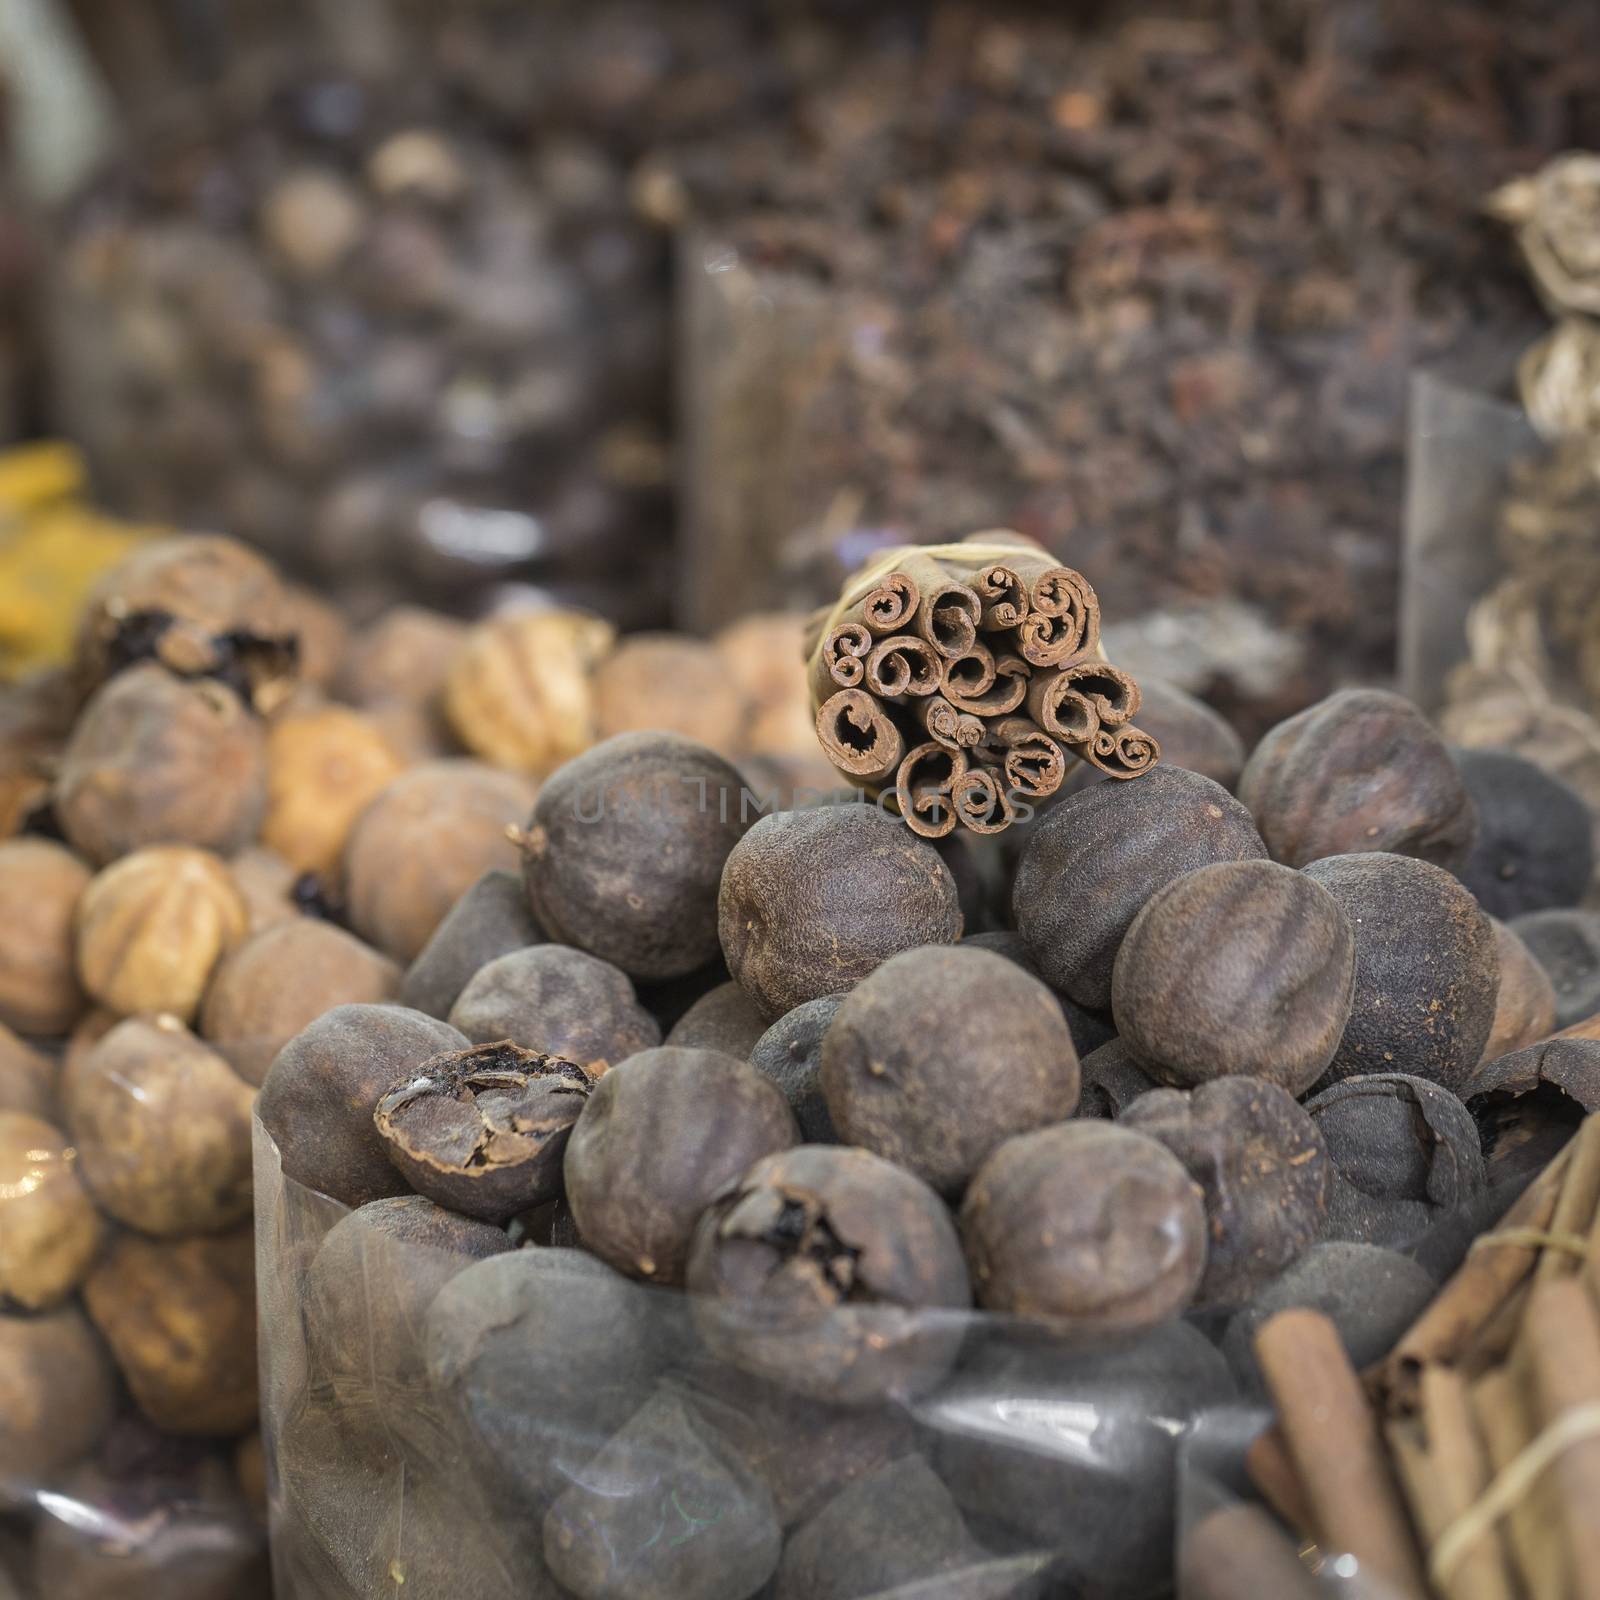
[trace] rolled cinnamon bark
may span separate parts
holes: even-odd
[[[1297,1470],[1289,1454],[1280,1428],[1274,1425],[1261,1433],[1247,1450],[1245,1465],[1250,1482],[1283,1521],[1300,1535],[1310,1537],[1313,1525],[1311,1509]]]
[[[1122,780],[1136,778],[1154,766],[1159,759],[1159,746],[1154,737],[1130,725],[1113,730],[1101,728],[1085,746],[1074,746],[1074,751],[1110,778]]]
[[[1030,718],[1013,716],[1000,719],[988,727],[988,746],[999,753],[1006,786],[1009,792],[1027,799],[1045,799],[1061,788],[1067,769],[1066,758],[1060,746]]]
[[[996,563],[974,569],[964,580],[978,597],[982,607],[979,625],[983,631],[998,631],[1016,627],[1025,619],[1029,608],[1028,591],[1021,578],[1013,568],[1004,564]]]
[[[1029,584],[1029,613],[1017,629],[1018,646],[1026,660],[1037,666],[1055,666],[1078,654],[1099,649],[1099,599],[1080,573],[1052,562],[1046,554],[1020,553],[1011,564],[1021,579]]]
[[[982,742],[985,732],[984,723],[976,716],[958,711],[943,695],[935,694],[915,701],[916,716],[930,739],[950,749],[972,749]]]
[[[941,687],[944,692],[966,702],[979,699],[994,686],[997,676],[997,663],[993,652],[980,641],[974,643],[971,649],[957,657],[946,659],[941,662]]]
[[[935,558],[913,551],[903,559],[896,575],[907,577],[918,589],[920,596],[916,611],[915,631],[942,657],[955,658],[969,652],[976,641],[982,606],[978,596],[966,585],[947,572]]]
[[[1331,1320],[1306,1308],[1277,1313],[1257,1332],[1255,1343],[1259,1366],[1278,1412],[1284,1438],[1306,1492],[1316,1537],[1326,1553],[1353,1555],[1360,1568],[1408,1600],[1423,1600],[1427,1593],[1420,1558],[1370,1404]]]
[[[1015,713],[1022,705],[1027,693],[1031,670],[1027,663],[1014,654],[1007,653],[992,657],[995,674],[992,684],[980,695],[968,695],[951,682],[950,673],[945,674],[943,688],[946,697],[960,710],[985,718],[1005,717]],[[958,658],[949,666],[958,668],[966,658]]]
[[[895,789],[897,803],[907,824],[923,838],[946,837],[956,827],[957,815],[951,796],[956,781],[965,774],[968,765],[966,756],[930,741],[916,747],[905,756],[896,774]]]
[[[1268,1514],[1255,1505],[1242,1503],[1221,1508],[1204,1517],[1184,1536],[1179,1559],[1179,1588],[1186,1600],[1243,1600],[1247,1597],[1276,1600],[1317,1600],[1326,1593],[1299,1558],[1297,1549]]]
[[[1035,676],[1029,686],[1028,701],[1030,715],[1047,731],[1064,738],[1084,739],[1100,728],[1115,729],[1128,724],[1139,709],[1143,698],[1136,683],[1128,673],[1096,658],[1068,661],[1061,666]]]
[[[874,636],[885,637],[910,626],[921,602],[921,595],[915,580],[903,570],[895,570],[887,574],[859,601],[860,615],[858,619],[848,613],[850,620],[860,620]]]
[[[1523,1329],[1538,1421],[1547,1428],[1578,1407],[1600,1406],[1600,1315],[1582,1282],[1570,1279],[1535,1283]],[[1567,1443],[1548,1470],[1567,1559],[1570,1600],[1600,1600],[1600,1432]]]
[[[1475,1248],[1410,1330],[1403,1335],[1376,1373],[1377,1386],[1391,1411],[1404,1414],[1417,1408],[1421,1372],[1430,1364],[1458,1365],[1496,1314],[1533,1271],[1538,1255],[1537,1246],[1495,1243]],[[1511,1229],[1547,1231],[1574,1151],[1570,1144],[1522,1194],[1487,1238]]]
[[[970,768],[957,779],[952,788],[951,797],[959,822],[971,831],[980,835],[1000,833],[1008,827],[1016,814],[994,772],[981,768]]]
[[[1571,1150],[1567,1172],[1560,1189],[1549,1227],[1551,1233],[1560,1236],[1589,1236],[1595,1228],[1597,1207],[1600,1203],[1600,1117],[1590,1116],[1585,1119],[1567,1147]],[[1574,1274],[1584,1263],[1565,1250],[1549,1249],[1542,1253],[1534,1269],[1535,1282],[1542,1282]]]
[[[914,635],[898,634],[879,641],[866,658],[865,687],[882,698],[896,699],[902,696],[921,696],[936,693],[940,683],[939,658],[928,642]]]
[[[864,679],[865,659],[872,649],[873,636],[863,623],[856,622],[839,623],[831,632],[823,647],[823,659],[834,687],[858,688]]]
[[[904,738],[880,702],[862,689],[837,690],[816,713],[817,735],[830,762],[860,786],[878,786],[891,780],[904,758]]]
[[[1517,1501],[1507,1515],[1506,1542],[1523,1591],[1532,1600],[1560,1600],[1567,1556],[1553,1520],[1552,1505],[1546,1484],[1536,1484],[1531,1492]],[[1508,1468],[1532,1442],[1536,1429],[1520,1377],[1504,1366],[1478,1380],[1470,1390],[1474,1415],[1496,1474]]]
[[[1390,1425],[1387,1435],[1415,1522],[1430,1547],[1436,1547],[1440,1539],[1480,1499],[1494,1472],[1478,1429],[1465,1379],[1458,1373],[1436,1366],[1426,1369],[1421,1380],[1421,1410],[1418,1420],[1403,1419]],[[1489,1524],[1481,1538],[1465,1548],[1445,1571],[1432,1571],[1434,1584],[1448,1600],[1516,1600],[1516,1592],[1499,1526]]]

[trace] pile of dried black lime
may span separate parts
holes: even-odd
[[[510,1600],[536,1575],[581,1598],[930,1595],[1149,1597],[1166,1584],[1176,1441],[1160,1418],[1190,1419],[1257,1383],[1250,1334],[1271,1309],[1307,1303],[1330,1311],[1358,1360],[1383,1353],[1471,1241],[1600,1098],[1600,1042],[1540,1046],[1555,1027],[1556,990],[1528,945],[1482,910],[1471,887],[1507,795],[1546,804],[1549,780],[1506,769],[1483,791],[1406,701],[1365,690],[1338,695],[1270,733],[1229,788],[1170,760],[1135,783],[1086,782],[1003,839],[922,840],[899,819],[858,800],[758,816],[737,771],[707,749],[670,734],[624,735],[570,762],[546,784],[520,837],[523,876],[492,871],[464,895],[411,965],[397,1004],[339,1006],[289,1041],[268,1070],[258,1108],[292,1184],[270,1200],[267,1261],[284,1321],[264,1338],[283,1506],[279,1556],[370,1595],[403,1547],[408,1582],[449,1581]],[[1550,915],[1576,918],[1592,865],[1587,842],[1552,828],[1518,857]],[[1188,715],[1172,721],[1174,755],[1215,752]],[[1092,1447],[1061,1443],[1092,1412]],[[334,1227],[313,1189],[349,1207]]]

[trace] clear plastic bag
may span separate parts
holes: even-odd
[[[663,621],[668,574],[666,253],[663,233],[630,210],[627,153],[580,125],[531,140],[526,120],[487,104],[426,28],[394,31],[394,56],[377,71],[331,29],[304,22],[265,50],[243,50],[215,85],[164,105],[161,118],[138,121],[125,150],[56,216],[48,347],[58,424],[89,451],[99,492],[113,510],[186,527],[214,527],[259,543],[296,572],[369,611],[402,596],[467,609],[543,596],[586,605],[634,627]],[[371,7],[317,7],[323,21]]]
[[[560,1576],[626,1594],[903,1597],[1159,1596],[1169,1583],[1178,1447],[1194,1421],[1235,1394],[1226,1361],[1199,1329],[1181,1322],[1094,1349],[1069,1348],[1014,1320],[966,1313],[902,1313],[894,1329],[867,1333],[918,1350],[883,1403],[838,1408],[744,1373],[709,1353],[697,1330],[701,1311],[685,1296],[628,1281],[572,1250],[531,1243],[481,1261],[383,1237],[347,1208],[283,1176],[275,1146],[257,1123],[257,1181],[265,1427],[272,1474],[273,1552],[280,1597],[564,1595]]]

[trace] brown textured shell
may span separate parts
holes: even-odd
[[[374,945],[403,964],[413,960],[458,898],[488,869],[515,866],[516,852],[508,833],[526,817],[534,799],[534,789],[526,778],[473,761],[460,759],[426,763],[401,774],[366,807],[351,830],[344,855],[345,888],[353,927]]]
[[[1105,1336],[1136,1333],[1155,1326],[1182,1311],[1192,1301],[1206,1266],[1207,1234],[1202,1192],[1172,1153],[1153,1139],[1106,1122],[1075,1121],[1025,1134],[1003,1144],[976,1174],[960,1212],[961,1230],[977,1298],[985,1308],[1043,1320],[1074,1334]]]
[[[219,1232],[251,1215],[251,1112],[255,1094],[222,1057],[195,1038],[174,1018],[124,1020],[62,1074],[61,1095],[64,1115],[77,1146],[81,1175],[100,1207],[121,1223],[160,1238]]]
[[[0,1461],[25,1464],[29,1474],[42,1480],[91,1451],[110,1425],[118,1405],[113,1368],[89,1321],[73,1305],[35,1316],[0,1315]]]
[[[274,721],[267,735],[267,807],[261,830],[262,842],[296,870],[331,877],[337,872],[348,836],[362,810],[405,768],[405,761],[373,719],[343,706],[325,705],[283,714]]]
[[[1367,851],[1389,851],[1451,867],[1465,861],[1477,834],[1476,812],[1464,782],[1441,737],[1408,699],[1385,690],[1353,689],[1338,692],[1268,731],[1240,776],[1238,794],[1251,811],[1274,859],[1298,867],[1324,857]]]
[[[468,750],[497,766],[541,776],[588,747],[597,735],[593,674],[616,637],[612,625],[585,613],[554,610],[493,619],[473,627],[451,664],[445,690],[445,706],[452,728]]]
[[[749,1065],[711,1051],[663,1047],[639,1053],[601,1077],[568,1141],[564,1166],[567,1199],[586,1247],[616,1269],[634,1277],[670,1284],[682,1283],[694,1224],[714,1195],[759,1159],[796,1143],[798,1129],[781,1091]]]
[[[570,1132],[594,1086],[595,1078],[578,1064],[502,1040],[434,1057],[378,1099],[373,1120],[392,1162],[418,1193],[457,1213],[503,1225],[514,1216],[562,1195],[562,1159]]]
[[[866,1150],[835,1146],[803,1146],[756,1162],[708,1208],[694,1231],[688,1274],[696,1325],[713,1356],[788,1388],[830,1402],[855,1404],[922,1393],[943,1378],[959,1346],[963,1329],[951,1319],[910,1319],[906,1310],[954,1311],[970,1304],[970,1288],[959,1239],[943,1204],[921,1180]]]
[[[1120,1036],[1141,1064],[1163,1081],[1185,1086],[1233,1074],[1269,1080],[1296,1096],[1310,1089],[1333,1059],[1350,1013],[1356,973],[1356,935],[1343,909],[1327,890],[1299,871],[1268,861],[1221,862],[1183,875],[1156,893],[1135,919],[1118,951],[1113,974],[1113,1008]]]
[[[1205,1308],[1242,1306],[1316,1241],[1326,1218],[1333,1169],[1316,1123],[1285,1089],[1256,1079],[1226,1076],[1189,1091],[1159,1090],[1136,1099],[1119,1118],[1119,1125],[1154,1138],[1171,1150],[1203,1191],[1208,1234],[1207,1266],[1195,1302]]]
[[[335,1005],[389,1000],[397,991],[401,974],[395,963],[342,929],[313,917],[298,917],[253,934],[222,960],[203,1001],[199,1029],[247,1082],[260,1085],[278,1050],[303,1028]]]
[[[1556,1030],[1557,1002],[1553,981],[1517,933],[1498,919],[1490,918],[1495,935],[1499,980],[1494,1018],[1481,1058],[1486,1063],[1531,1045]]]
[[[740,774],[716,752],[672,733],[631,733],[612,738],[562,767],[542,788],[522,847],[525,880],[533,913],[551,937],[606,959],[636,979],[678,978],[703,966],[717,955],[717,894],[724,867],[747,826]]]
[[[0,1024],[0,1112],[20,1112],[48,1120],[54,1115],[56,1066],[49,1057],[34,1049],[4,1024]]]
[[[286,1177],[352,1206],[406,1193],[407,1185],[388,1159],[373,1122],[373,1111],[380,1096],[427,1060],[442,1052],[465,1048],[470,1041],[445,1023],[401,1006],[360,1004],[335,1007],[302,1029],[274,1059],[257,1102],[260,1121],[276,1143]]]
[[[144,544],[102,577],[93,592],[80,621],[76,667],[82,693],[93,692],[132,657],[146,655],[187,676],[242,669],[241,681],[259,710],[271,710],[297,678],[298,619],[290,595],[270,563],[238,540],[212,535],[183,535]],[[240,647],[256,653],[254,661],[238,661]]]
[[[226,1234],[160,1242],[129,1233],[117,1238],[84,1287],[89,1313],[111,1351],[141,1412],[157,1427],[178,1435],[231,1436],[253,1426],[258,1414],[253,1228],[246,1226]]]
[[[1185,873],[1216,862],[1261,859],[1268,853],[1247,810],[1215,782],[1187,769],[1161,764],[1136,782],[1095,784],[1055,806],[1039,822],[1023,850],[1013,888],[1012,905],[1017,926],[1044,982],[1089,1009],[1104,1011],[1111,1006],[1113,966],[1121,941],[1139,912],[1157,891]]]
[[[132,853],[102,870],[87,886],[77,908],[77,969],[84,988],[97,1002],[122,1015],[168,1013],[186,1022],[192,1019],[218,960],[248,934],[249,909],[226,864],[209,852],[181,846],[153,846]]]
[[[26,1113],[0,1111],[0,1298],[33,1312],[60,1304],[84,1279],[102,1243],[105,1228],[82,1183],[76,1154],[64,1133],[52,1124]]]
[[[0,842],[0,1023],[23,1034],[44,1036],[63,1034],[70,1030],[87,1005],[73,962],[74,921],[77,905],[90,880],[90,872],[72,852],[49,840],[29,836]]]
[[[640,634],[625,639],[596,666],[593,684],[597,736],[604,739],[623,732],[658,730],[674,732],[728,755],[739,749],[751,708],[745,694],[731,675],[726,660],[710,643],[671,634]],[[801,674],[797,660],[793,669],[798,682]]]
[[[771,1022],[811,999],[847,991],[891,956],[924,944],[954,944],[964,927],[955,880],[939,854],[893,818],[869,804],[839,804],[763,817],[729,855],[718,900],[718,924],[723,953],[731,972]]]
[[[144,845],[181,842],[227,855],[252,842],[258,831],[266,801],[265,741],[261,723],[229,688],[212,680],[181,680],[154,663],[143,663],[117,676],[90,699],[64,752],[55,790],[56,808],[68,840],[91,861],[101,865]]]
[[[1499,979],[1494,929],[1470,892],[1446,871],[1423,861],[1384,852],[1327,857],[1310,864],[1304,871],[1331,892],[1345,910],[1356,930],[1356,984],[1350,1016],[1338,1049],[1321,1083],[1328,1084],[1357,1073],[1401,1072],[1424,1078],[1458,1092],[1479,1062],[1494,1019]]]
[[[823,1039],[821,1085],[834,1126],[845,1143],[866,1148],[913,1173],[944,1195],[958,1195],[982,1161],[1007,1138],[1071,1117],[1079,1101],[1079,1063],[1066,1020],[1051,990],[1016,963],[982,949],[930,946],[896,955],[848,993]]]
[[[565,945],[539,944],[490,960],[468,981],[449,1012],[448,1020],[476,1044],[508,1039],[525,1048],[573,1060],[598,1076],[612,1065],[661,1043],[660,1025],[639,1002],[633,984],[616,966]]]

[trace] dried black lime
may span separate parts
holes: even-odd
[[[597,1080],[586,1069],[568,1060],[531,1051],[504,1041],[434,1056],[378,1100],[373,1119],[392,1162],[417,1192],[459,1213],[504,1225],[514,1215],[560,1195],[566,1142]]]
[[[1480,820],[1477,839],[1470,854],[1455,870],[1489,914],[1503,918],[1579,903],[1588,888],[1594,869],[1593,820],[1582,798],[1571,787],[1524,758],[1506,751],[1463,749],[1452,752]]]
[[[961,936],[962,918],[955,883],[939,854],[900,823],[871,805],[851,804],[781,813],[761,818],[729,856],[719,899],[720,942],[730,971],[770,1021],[808,1000],[847,991],[889,957],[924,944],[953,943]]]
[[[457,900],[404,975],[399,994],[400,1003],[444,1020],[462,991],[473,975],[497,957],[543,941],[544,936],[529,911],[525,887],[517,873],[491,869]]]
[[[761,1157],[793,1145],[798,1131],[781,1091],[748,1064],[715,1052],[664,1047],[637,1054],[601,1077],[569,1139],[564,1166],[567,1198],[586,1247],[623,1273],[663,1283],[681,1283],[695,1221],[719,1190]]]
[[[822,1044],[822,1087],[833,1123],[844,1142],[864,1147],[909,1170],[946,1195],[958,1194],[983,1160],[1008,1137],[1070,1118],[1078,1102],[1078,1061],[1066,1020],[1050,989],[1018,965],[986,950],[930,946],[894,956],[847,994]]]
[[[1215,862],[1266,858],[1266,849],[1247,810],[1216,783],[1193,772],[1163,763],[1135,782],[1096,784],[1056,805],[1031,831],[1014,880],[1012,907],[1016,923],[1045,982],[1087,1008],[1104,1012],[1111,1007],[1113,965],[1124,935],[1144,905],[1160,888],[1185,873]]]
[[[1207,1267],[1196,1297],[1197,1307],[1237,1307],[1296,1259],[1319,1237],[1326,1216],[1332,1167],[1316,1123],[1290,1095],[1272,1082],[1225,1076],[1187,1092],[1159,1090],[1136,1099],[1121,1115],[1119,1125],[1158,1140],[1175,1154],[1203,1191],[1208,1232]]]
[[[712,1354],[776,1383],[833,1403],[856,1404],[922,1393],[944,1376],[960,1342],[962,1329],[952,1318],[908,1318],[906,1311],[956,1310],[969,1305],[969,1286],[959,1241],[947,1211],[933,1191],[915,1177],[866,1151],[832,1146],[805,1146],[757,1162],[707,1209],[695,1230],[687,1278],[697,1326]]]

